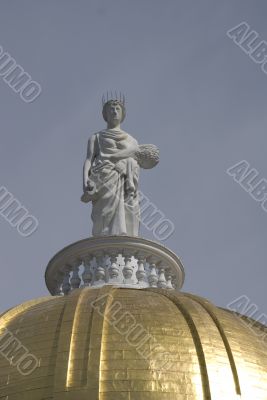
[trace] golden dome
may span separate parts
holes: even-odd
[[[185,293],[179,293],[163,289],[131,289],[106,286],[102,288],[86,288],[74,290],[67,296],[46,297],[31,301],[14,308],[1,315],[0,324],[0,399],[7,400],[65,400],[121,400],[194,400],[198,399],[227,400],[237,399],[248,400],[267,400],[267,346],[261,342],[258,326],[251,330],[233,313],[216,307],[203,298]],[[19,357],[7,342],[11,335],[22,345],[24,350],[36,358],[38,364],[19,362]]]

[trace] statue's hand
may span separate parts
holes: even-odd
[[[85,203],[91,202],[90,201],[90,197],[89,193],[85,191],[82,195],[81,197],[81,201]]]
[[[86,186],[84,185],[83,191],[86,192],[90,192],[90,194],[93,194],[94,193],[96,189],[95,185],[92,186],[91,183],[87,182]]]
[[[84,188],[84,192],[82,196],[81,197],[81,201],[85,203],[86,203],[90,202],[93,198],[93,196],[95,192],[95,185],[94,187],[89,184],[89,182],[87,182],[87,186],[85,187]]]
[[[89,182],[88,178],[87,177],[84,181],[83,185],[83,189],[84,191],[88,190]]]
[[[89,178],[86,178],[84,182],[83,187],[84,192],[89,191],[89,192],[93,190],[95,189],[93,188],[95,187],[91,186],[91,180],[90,182]]]

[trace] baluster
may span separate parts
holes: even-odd
[[[136,256],[137,259],[138,269],[136,273],[136,277],[138,281],[138,285],[143,286],[145,285],[145,280],[146,274],[144,266],[145,261],[145,257],[142,255],[138,253]]]
[[[113,249],[115,250],[110,251],[109,255],[110,257],[110,266],[108,271],[109,273],[110,282],[119,283],[119,268],[120,270],[117,260],[118,254],[118,250]]]
[[[93,256],[88,256],[90,257],[85,257],[83,263],[84,267],[84,271],[82,275],[83,283],[83,287],[90,286],[92,279],[91,262]]]
[[[161,288],[166,288],[167,284],[165,276],[165,272],[164,268],[160,268],[160,272],[158,282],[158,287]]]
[[[148,279],[149,283],[151,287],[157,287],[158,280],[158,276],[156,270],[156,266],[155,262],[152,262],[150,265],[150,273]]]
[[[133,268],[131,264],[131,257],[130,253],[126,252],[123,253],[123,254],[125,265],[123,269],[124,283],[128,284],[132,284],[133,282],[132,278],[133,272]]]
[[[98,252],[97,254],[96,252],[96,266],[95,277],[96,281],[95,282],[97,285],[101,285],[105,283],[105,273],[104,260],[103,254],[102,252]]]
[[[56,285],[54,291],[54,295],[61,296],[59,295],[63,295],[62,287],[65,274],[65,272],[60,270],[57,274],[56,283]]]
[[[167,277],[167,282],[166,289],[170,289],[169,290],[173,289],[172,282],[172,277],[169,273]]]
[[[176,277],[173,277],[172,280],[172,285],[173,289],[176,289],[176,291],[178,286]]]
[[[62,283],[61,285],[60,281],[58,281],[54,291],[54,295],[59,296],[63,294],[62,289],[61,291]]]
[[[76,289],[80,287],[81,280],[79,274],[79,269],[81,262],[77,260],[73,260],[71,263],[72,271],[72,276],[70,280],[71,285],[71,289]]]
[[[70,282],[70,272],[71,268],[70,266],[66,266],[64,270],[64,275],[62,287],[62,291],[66,296],[70,291],[71,287]]]

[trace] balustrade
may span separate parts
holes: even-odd
[[[139,238],[119,236],[107,236],[109,237],[87,239],[76,243],[64,249],[53,258],[48,265],[46,273],[46,281],[48,288],[53,295],[67,295],[73,290],[85,287],[100,287],[106,285],[111,285],[123,287],[140,288],[152,287],[153,288],[163,288],[171,290],[179,290],[183,284],[184,274],[181,262],[176,255],[166,248],[158,243]]]

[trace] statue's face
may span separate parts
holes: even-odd
[[[107,122],[110,123],[120,123],[122,119],[123,114],[122,113],[122,109],[120,105],[115,103],[114,104],[110,104],[108,108],[107,109]]]

